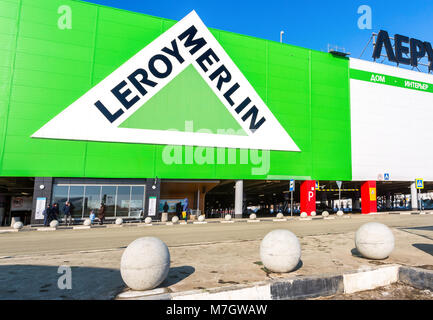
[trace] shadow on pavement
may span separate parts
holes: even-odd
[[[353,256],[361,258],[364,258],[359,252],[357,249],[358,248],[354,248],[352,249],[351,250],[352,257]]]
[[[195,272],[195,268],[191,266],[182,266],[180,267],[171,267],[170,269],[167,277],[159,287],[167,287],[175,284],[185,279]]]
[[[433,244],[415,243],[417,244],[413,244],[414,247],[427,253],[433,256]]]
[[[407,227],[401,228],[399,229],[415,230],[420,230],[433,231],[433,226],[423,226],[419,227]]]
[[[294,272],[302,268],[303,264],[302,260],[300,259],[296,267],[290,272]]]
[[[82,267],[73,266],[70,268],[71,280],[71,289],[59,289],[58,283],[63,284],[63,288],[67,284],[66,277],[68,272],[65,269],[61,270],[56,266],[26,265],[0,265],[0,300],[22,300],[24,299],[35,300],[103,300],[112,299],[126,287],[121,277],[119,270],[113,269]]]

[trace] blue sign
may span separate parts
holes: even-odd
[[[385,181],[389,181],[390,180],[390,176],[389,173],[385,173],[384,175],[384,179]]]
[[[291,192],[295,190],[295,183],[294,179],[292,179],[290,180],[290,184],[289,191]]]
[[[424,184],[423,179],[416,179],[416,188],[418,189],[422,189],[424,188]]]

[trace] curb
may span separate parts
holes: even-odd
[[[377,269],[343,275],[344,289],[344,293],[351,293],[368,290],[374,289],[378,287],[385,286],[398,281],[399,269],[400,265],[389,265]]]
[[[291,217],[280,219],[265,218],[253,220],[251,220],[209,221],[201,222],[197,221],[187,222],[181,221],[177,223],[167,222],[150,224],[140,223],[127,223],[120,225],[111,224],[101,225],[91,225],[90,229],[101,228],[137,227],[164,226],[199,224],[214,223],[247,223],[270,222],[304,221],[346,219],[352,218],[352,215],[345,215],[340,217],[336,216],[332,216],[324,217],[320,215],[318,216],[304,218],[296,217]],[[89,229],[89,227],[90,226],[76,225],[67,226],[61,225],[56,229],[52,229],[49,227],[34,226],[20,231],[43,231],[66,230]],[[368,215],[386,215],[390,214],[399,215],[426,215],[433,214],[433,211],[411,212],[407,212],[371,213]],[[0,230],[0,234],[5,233],[17,232],[18,230],[4,229]]]
[[[0,230],[0,233],[5,233],[18,232],[21,230],[17,229],[6,229],[4,230]]]
[[[402,266],[394,264],[372,268],[368,267],[362,270],[337,274],[328,274],[316,276],[305,276],[283,279],[278,279],[254,283],[248,285],[242,284],[224,287],[170,293],[168,288],[160,288],[143,292],[130,290],[119,294],[115,299],[122,300],[298,300],[340,294],[345,294],[374,289],[400,281],[417,288],[433,290],[433,271],[412,267]]]
[[[293,300],[311,298],[334,295],[334,294],[343,293],[344,288],[343,283],[343,275],[337,275],[335,276],[328,276],[322,277],[318,276],[314,277],[308,277],[286,281],[280,281],[270,284],[270,294],[272,300]]]
[[[54,227],[40,227],[42,228],[37,228],[36,231],[55,231],[58,229]]]
[[[399,269],[399,280],[405,283],[421,290],[426,289],[433,291],[433,271],[414,267],[401,266]]]
[[[82,230],[95,228],[91,226],[74,226],[73,225],[72,230]]]
[[[433,212],[428,211],[424,211],[424,210],[422,211],[417,211],[407,212],[407,211],[405,212],[401,212],[398,214],[403,215],[419,215],[432,214]]]

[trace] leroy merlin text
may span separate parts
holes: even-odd
[[[187,30],[171,41],[170,45],[163,47],[161,51],[150,58],[147,64],[148,71],[142,68],[137,69],[113,88],[112,87],[111,92],[122,105],[125,108],[119,108],[116,112],[112,113],[107,109],[103,102],[99,100],[95,102],[95,105],[102,114],[112,123],[117,119],[127,110],[139,102],[141,98],[147,94],[149,88],[158,86],[158,79],[163,79],[169,77],[173,70],[173,64],[181,64],[185,63],[185,59],[181,56],[178,45],[183,42],[183,45],[194,58],[198,65],[208,76],[218,91],[222,92],[225,99],[244,123],[249,120],[249,130],[253,133],[261,127],[266,120],[263,116],[259,117],[259,109],[248,95],[237,101],[233,98],[234,93],[240,89],[240,85],[236,80],[232,78],[232,74],[210,47],[196,58],[194,57],[199,50],[209,45],[203,37],[197,37],[197,28],[192,24]],[[140,95],[134,95],[129,88],[135,88]]]

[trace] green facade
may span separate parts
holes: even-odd
[[[262,175],[251,175],[254,164],[165,164],[162,160],[163,145],[93,142],[30,138],[32,134],[98,83],[132,56],[177,22],[174,21],[72,0],[0,0],[0,133],[0,176],[141,178],[228,179],[286,179],[351,180],[350,94],[349,89],[349,60],[326,53],[213,29],[209,29],[301,150],[297,152],[271,151],[269,172]],[[170,90],[180,90],[182,79],[174,79],[181,84],[165,88],[148,102],[150,108],[157,109],[158,101],[166,103],[164,109],[156,111],[155,118],[167,126],[159,129],[177,128],[180,124],[170,120]],[[59,30],[57,23],[60,15],[57,8],[66,4],[72,8],[72,29]],[[121,125],[133,128],[158,129],[159,125],[157,121],[142,122],[135,114]],[[223,107],[203,90],[198,98],[190,97],[193,90],[185,89],[180,104],[204,99],[217,108]],[[193,71],[182,75],[194,78]],[[223,120],[230,126],[230,118]],[[172,114],[180,114],[175,109]],[[210,122],[202,126],[212,126]],[[217,149],[214,154],[216,162]]]

